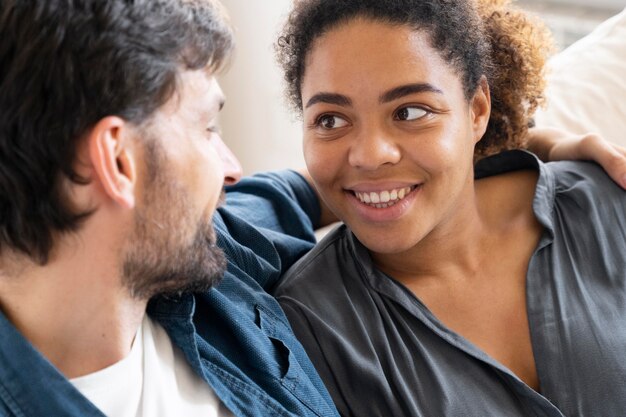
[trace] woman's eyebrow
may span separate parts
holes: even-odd
[[[341,94],[333,93],[317,93],[310,98],[307,102],[305,106],[307,108],[317,103],[322,103],[333,104],[341,106],[348,107],[352,106],[352,100],[346,96]]]
[[[428,83],[415,83],[411,84],[408,84],[396,87],[380,95],[379,102],[382,104],[387,103],[402,97],[416,93],[429,92],[440,94],[444,94],[441,90]]]
[[[426,92],[430,92],[440,94],[444,94],[441,90],[428,83],[414,83],[396,87],[382,94],[378,100],[382,103],[386,103],[411,94]],[[352,100],[348,97],[344,95],[335,93],[326,93],[322,92],[314,95],[306,102],[305,109],[315,104],[320,103],[334,104],[347,107],[352,106]]]

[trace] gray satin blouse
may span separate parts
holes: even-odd
[[[534,169],[540,172],[532,208],[544,229],[543,236],[530,261],[527,277],[527,312],[541,393],[534,391],[507,369],[459,335],[447,328],[404,286],[375,268],[366,250],[345,226],[337,228],[290,270],[275,292],[295,331],[311,358],[343,416],[423,416],[427,417],[544,416],[626,416],[626,195],[596,164],[580,162],[543,163],[531,154],[521,151],[511,151],[481,161],[475,170],[478,178],[520,169]]]

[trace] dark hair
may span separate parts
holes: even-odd
[[[544,64],[552,45],[549,33],[544,26],[520,10],[509,5],[506,0],[300,0],[295,4],[276,46],[278,61],[282,65],[287,86],[286,96],[292,107],[300,114],[302,110],[301,84],[304,76],[306,59],[316,39],[339,25],[360,17],[392,25],[403,25],[428,33],[432,47],[459,73],[467,100],[473,96],[483,75],[487,77],[491,89],[492,111],[487,131],[475,149],[475,159],[503,150],[522,147],[532,115],[543,99],[544,80],[543,75]]]
[[[233,46],[232,32],[217,3],[199,0],[1,0],[0,5],[0,250],[7,247],[27,255],[40,264],[47,262],[55,234],[75,230],[89,213],[76,213],[69,205],[61,189],[63,175],[76,183],[88,183],[88,179],[79,177],[73,169],[78,139],[100,120],[109,115],[117,115],[137,125],[145,121],[176,92],[177,74],[184,69],[201,69],[218,70],[228,58]]]

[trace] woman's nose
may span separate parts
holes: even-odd
[[[390,138],[382,131],[364,131],[364,132],[356,137],[351,147],[348,160],[351,165],[357,168],[368,170],[374,170],[386,164],[396,164],[401,159],[401,152],[395,141]]]

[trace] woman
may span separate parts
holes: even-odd
[[[291,270],[274,291],[343,416],[595,416],[621,415],[626,408],[626,363],[622,360],[626,347],[626,260],[622,253],[626,243],[626,195],[594,164],[573,162],[544,164],[531,154],[514,150],[473,162],[498,151],[518,147],[543,89],[541,73],[547,44],[542,31],[519,12],[498,1],[475,3],[465,0],[341,0],[303,0],[295,5],[279,48],[293,104],[303,115],[305,162],[322,199],[346,225],[335,230]]]

